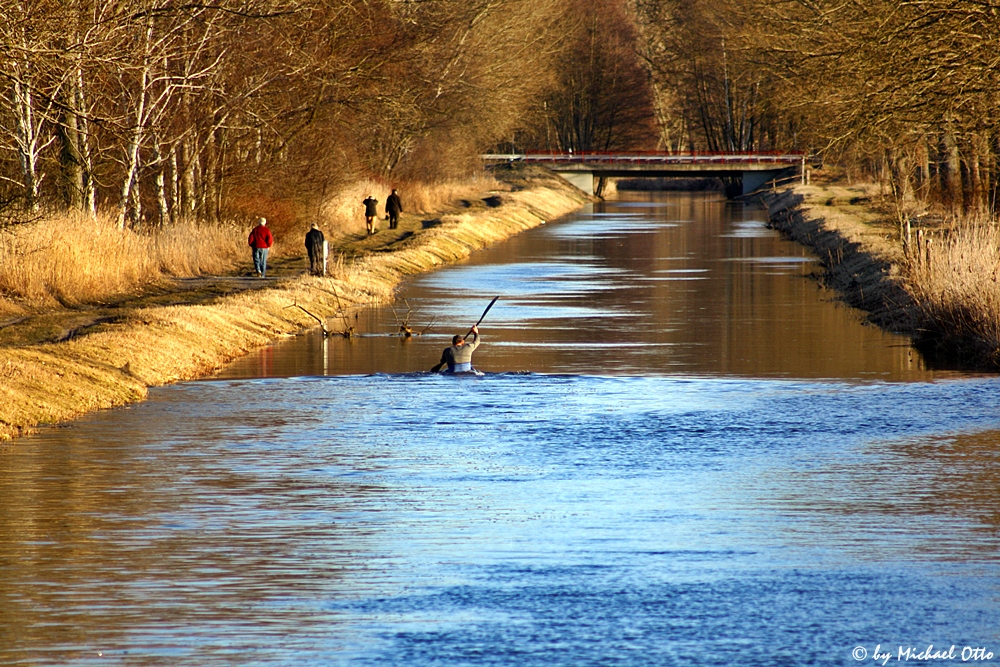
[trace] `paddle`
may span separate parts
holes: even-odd
[[[486,315],[493,306],[498,299],[499,299],[499,295],[492,300],[483,313],[479,320],[474,327],[478,327],[484,319]],[[467,339],[473,332],[471,328],[470,331],[465,335],[464,339]]]

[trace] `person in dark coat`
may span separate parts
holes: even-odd
[[[377,208],[378,200],[374,199],[372,194],[369,194],[367,198],[362,202],[365,207],[365,212],[367,232],[370,235],[375,233],[375,219],[377,215]]]
[[[387,199],[385,207],[389,222],[389,229],[397,229],[399,214],[404,210],[397,189],[392,189],[391,193]]]
[[[314,223],[305,237],[305,244],[310,262],[310,271],[313,275],[320,276],[324,274],[324,243],[325,239],[323,233],[319,230],[318,225]]]
[[[258,222],[258,224],[251,232],[248,239],[248,244],[252,249],[253,260],[257,277],[266,278],[267,257],[269,249],[273,244],[273,237],[270,231],[266,226],[267,222],[265,218],[261,217]]]

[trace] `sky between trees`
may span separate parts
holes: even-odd
[[[150,229],[186,218],[216,220],[244,217],[274,201],[320,201],[353,179],[376,177],[389,183],[461,177],[480,168],[479,155],[488,150],[801,150],[883,178],[900,198],[930,198],[966,212],[997,210],[999,135],[997,131],[1000,0],[892,0],[456,0],[211,0],[200,4],[170,1],[0,0],[0,216],[15,221],[54,210],[107,211],[123,225]]]

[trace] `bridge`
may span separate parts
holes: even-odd
[[[557,173],[572,184],[587,193],[600,195],[608,178],[671,177],[704,178],[717,177],[723,179],[729,197],[749,194],[778,179],[805,178],[805,155],[800,153],[676,153],[654,152],[604,153],[593,152],[572,153],[528,152],[520,154],[492,154],[483,156],[484,161],[496,163],[524,162],[542,165]],[[599,183],[595,189],[595,178]]]

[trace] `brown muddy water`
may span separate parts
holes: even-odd
[[[41,432],[0,450],[0,664],[693,665],[841,665],[878,663],[954,646],[955,661],[996,663],[1000,647],[999,381],[994,377],[930,370],[905,340],[869,326],[816,282],[814,258],[764,227],[762,213],[703,194],[644,194],[606,203],[517,237],[466,262],[411,281],[394,307],[368,310],[356,322],[364,335],[353,340],[305,335],[236,362],[215,378],[156,389],[147,402]],[[484,322],[475,378],[428,374],[452,332],[464,333],[495,295],[502,297]],[[409,323],[427,334],[406,340],[389,335],[410,308]]]
[[[810,278],[819,271],[815,258],[806,248],[784,240],[765,226],[764,211],[728,204],[716,194],[661,194],[641,200],[607,202],[570,220],[522,234],[461,264],[412,281],[401,293],[401,301],[388,308],[368,310],[356,324],[366,335],[349,343],[312,336],[264,350],[231,366],[220,377],[402,373],[429,370],[454,333],[465,334],[494,295],[502,296],[482,327],[486,345],[475,363],[482,371],[632,375],[666,374],[913,381],[952,375],[931,373],[906,339],[863,324],[859,313],[840,304],[835,295]],[[409,313],[411,328],[418,332],[433,324],[427,335],[388,343],[375,336],[392,334]],[[333,321],[333,329],[343,330],[343,323]]]

